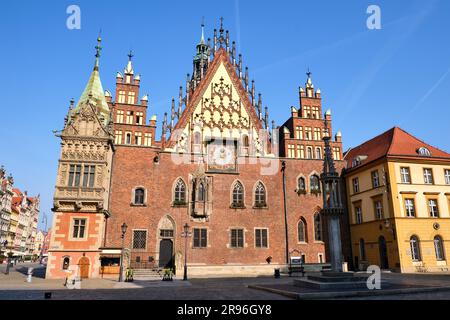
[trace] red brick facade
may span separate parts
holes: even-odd
[[[74,260],[84,254],[89,257],[89,250],[97,251],[101,259],[118,262],[118,251],[122,247],[121,226],[125,223],[128,227],[122,242],[127,253],[124,263],[138,269],[156,264],[162,267],[172,266],[179,272],[184,265],[185,251],[184,225],[188,224],[192,233],[188,240],[187,265],[203,272],[234,273],[238,272],[257,273],[264,269],[273,273],[273,266],[285,266],[290,256],[304,256],[306,263],[327,263],[326,240],[326,220],[320,214],[322,204],[321,185],[318,179],[323,167],[324,143],[322,139],[326,125],[331,135],[331,113],[322,114],[320,90],[315,90],[309,73],[305,89],[300,89],[300,107],[291,109],[292,115],[281,127],[269,129],[267,112],[263,117],[261,102],[256,103],[254,89],[249,89],[247,70],[244,77],[241,62],[236,62],[235,50],[227,47],[221,27],[218,50],[214,44],[212,61],[204,60],[204,51],[212,49],[201,42],[197,47],[197,55],[194,61],[194,75],[188,79],[185,98],[180,88],[180,106],[173,105],[170,119],[165,118],[162,127],[163,134],[160,141],[156,141],[156,118],[152,117],[147,125],[147,96],[142,97],[139,104],[140,77],[134,75],[130,58],[124,75],[117,73],[115,101],[107,92],[106,99],[112,114],[115,141],[111,167],[111,181],[109,189],[108,214],[97,217],[104,220],[104,231],[89,224],[88,235],[102,240],[101,245],[94,248],[87,242],[72,244],[66,238],[66,245],[74,249]],[[240,150],[244,145],[241,136],[236,138],[231,131],[246,129],[250,138],[248,155],[236,151],[237,170],[219,172],[209,169],[205,162],[208,139],[217,138],[213,132],[221,132],[219,139],[234,139]],[[180,142],[173,130],[186,128],[188,145],[194,145],[194,118],[200,116],[196,110],[208,102],[219,107],[210,120],[205,114],[204,122],[211,121],[221,127],[219,131],[210,130],[210,138],[201,130],[200,151],[193,152],[174,149]],[[343,169],[341,137],[338,133],[332,144],[338,172]],[[59,229],[70,234],[70,225],[62,215],[57,217],[55,233]],[[235,98],[240,112],[233,112],[227,125],[225,100],[231,104]],[[182,202],[175,188],[180,178],[185,186]],[[206,94],[215,90],[223,94],[210,100]],[[257,201],[257,190],[263,190],[264,201]],[[180,152],[185,160],[180,164],[174,159]],[[299,221],[303,221],[305,232],[299,235]],[[238,181],[243,188],[241,192],[234,191]],[[240,197],[239,192],[244,194],[237,207],[235,197]],[[94,277],[99,275],[99,268],[90,271]],[[173,261],[167,264],[167,253],[172,257]],[[198,217],[196,212],[199,208],[204,211]],[[240,124],[235,127],[231,126],[232,120]],[[345,258],[351,255],[344,249]],[[344,220],[342,233],[346,233]],[[53,260],[63,259],[54,255]],[[229,129],[229,138],[224,132]],[[263,146],[261,151],[256,142]]]

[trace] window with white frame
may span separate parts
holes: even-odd
[[[380,199],[381,200],[377,200],[374,202],[375,212],[375,218],[379,220],[382,219],[383,219],[383,209],[382,200]]]
[[[376,188],[380,186],[379,175],[378,170],[374,170],[376,171],[372,171],[371,174],[372,180],[372,184],[373,188]]]
[[[131,132],[126,132],[125,139],[125,144],[126,144],[130,145],[132,141],[131,140]]]
[[[244,189],[242,184],[238,181],[234,184],[232,191],[232,205],[236,207],[240,207],[244,206]]]
[[[430,216],[431,217],[438,218],[439,216],[439,210],[438,206],[437,199],[428,199],[428,208]]]
[[[354,193],[358,193],[360,191],[359,186],[359,178],[357,177],[352,179],[353,191]]]
[[[145,192],[144,188],[136,188],[134,192],[134,204],[137,205],[143,205],[145,202]]]
[[[136,124],[141,125],[143,124],[143,112],[136,112]]]
[[[321,129],[319,128],[314,128],[314,140],[320,141],[321,139]]]
[[[135,132],[135,137],[134,144],[137,145],[141,145],[142,143],[142,133],[140,132]]]
[[[410,198],[406,198],[404,201],[405,205],[406,216],[409,217],[415,217],[415,204],[414,199]]]
[[[336,160],[340,160],[340,148],[338,147],[333,147],[333,159]]]
[[[301,126],[297,126],[296,129],[296,138],[299,139],[303,139],[303,128]]]
[[[117,110],[116,118],[116,122],[119,123],[123,123],[124,119],[124,111],[122,110]]]
[[[426,168],[423,169],[424,179],[424,183],[427,184],[433,184],[433,178],[432,169]]]
[[[178,179],[175,186],[174,193],[174,199],[175,203],[180,204],[184,204],[186,201],[186,186],[183,180],[182,179]]]
[[[135,92],[128,92],[128,104],[135,104]]]
[[[361,206],[355,206],[355,212],[356,224],[361,224],[363,221],[362,210]]]
[[[295,146],[290,144],[288,146],[288,158],[295,158]]]
[[[412,236],[410,239],[410,245],[411,253],[411,257],[414,262],[417,262],[422,260],[421,256],[420,247],[420,241],[418,237],[416,236]]]
[[[125,91],[119,91],[118,102],[119,103],[125,103]]]
[[[307,150],[307,159],[313,159],[313,151],[312,147],[309,147],[308,145]]]
[[[115,133],[115,144],[121,144],[122,142],[122,131],[120,130],[116,130]]]
[[[151,146],[152,144],[152,134],[150,133],[145,133],[144,136],[144,145],[147,146]]]
[[[264,185],[260,182],[259,182],[256,187],[255,190],[255,206],[258,207],[263,207],[267,206],[266,199],[266,191]]]
[[[439,236],[435,236],[434,239],[434,243],[436,259],[438,261],[444,261],[445,259],[445,254],[443,242],[442,238]]]
[[[313,136],[312,138],[312,128],[310,127],[305,127],[305,139],[308,140],[312,140]]]
[[[302,145],[297,145],[297,158],[299,158],[304,159],[305,157],[305,153],[304,146]]]
[[[132,111],[127,111],[126,120],[126,124],[133,124],[133,122],[134,112]]]
[[[446,169],[444,170],[445,184],[450,185],[450,169]]]
[[[322,148],[318,147],[316,149],[316,159],[322,159],[322,154],[321,149]]]
[[[400,171],[401,177],[401,182],[404,183],[411,183],[410,169],[407,167],[401,167]]]

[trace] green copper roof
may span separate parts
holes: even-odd
[[[73,109],[72,114],[78,112],[81,107],[81,105],[87,102],[91,99],[95,103],[97,110],[97,115],[103,119],[103,124],[107,125],[109,120],[110,112],[108,105],[105,98],[99,72],[99,60],[101,47],[100,46],[101,39],[98,37],[98,43],[95,63],[94,68],[91,74],[87,84],[80,98],[77,103],[76,107]]]

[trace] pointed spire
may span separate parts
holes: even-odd
[[[328,121],[326,118],[324,121],[324,131],[323,140],[325,144],[324,153],[324,159],[323,174],[328,174],[326,173],[334,174],[337,172],[336,171],[332,154],[332,150],[330,144],[330,140],[331,138],[329,132]]]
[[[232,43],[232,48],[231,55],[233,67],[237,66],[236,65],[236,44],[234,40]]]
[[[181,113],[183,101],[183,96],[182,98],[183,92],[183,87],[181,86],[179,87],[178,108],[179,116],[181,116]]]
[[[204,17],[202,17],[201,30],[201,37],[200,44],[205,44],[204,35]]]
[[[264,119],[265,129],[268,129],[268,125],[269,117],[268,108],[269,107],[265,106],[265,117]]]
[[[253,108],[255,105],[255,82],[256,81],[252,80],[251,96],[251,100]]]
[[[104,92],[100,78],[99,71],[99,62],[101,47],[101,42],[102,40],[100,36],[98,36],[97,41],[95,59],[95,65],[87,84],[75,108],[73,109],[72,114],[81,107],[82,104],[90,101],[95,103],[99,117],[103,119],[103,124],[107,125],[109,121],[110,110],[105,97]]]
[[[257,106],[258,112],[258,118],[261,119],[262,115],[262,96],[260,92],[258,95],[258,102]]]
[[[249,80],[248,67],[246,67],[245,70],[244,82],[245,86],[245,91],[248,92],[249,92]]]
[[[242,77],[242,54],[239,54],[239,66],[238,64],[239,78],[241,81]]]

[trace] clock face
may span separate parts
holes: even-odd
[[[218,142],[213,142],[208,144],[208,170],[213,171],[236,171],[236,147],[234,143],[225,143],[222,141]]]

